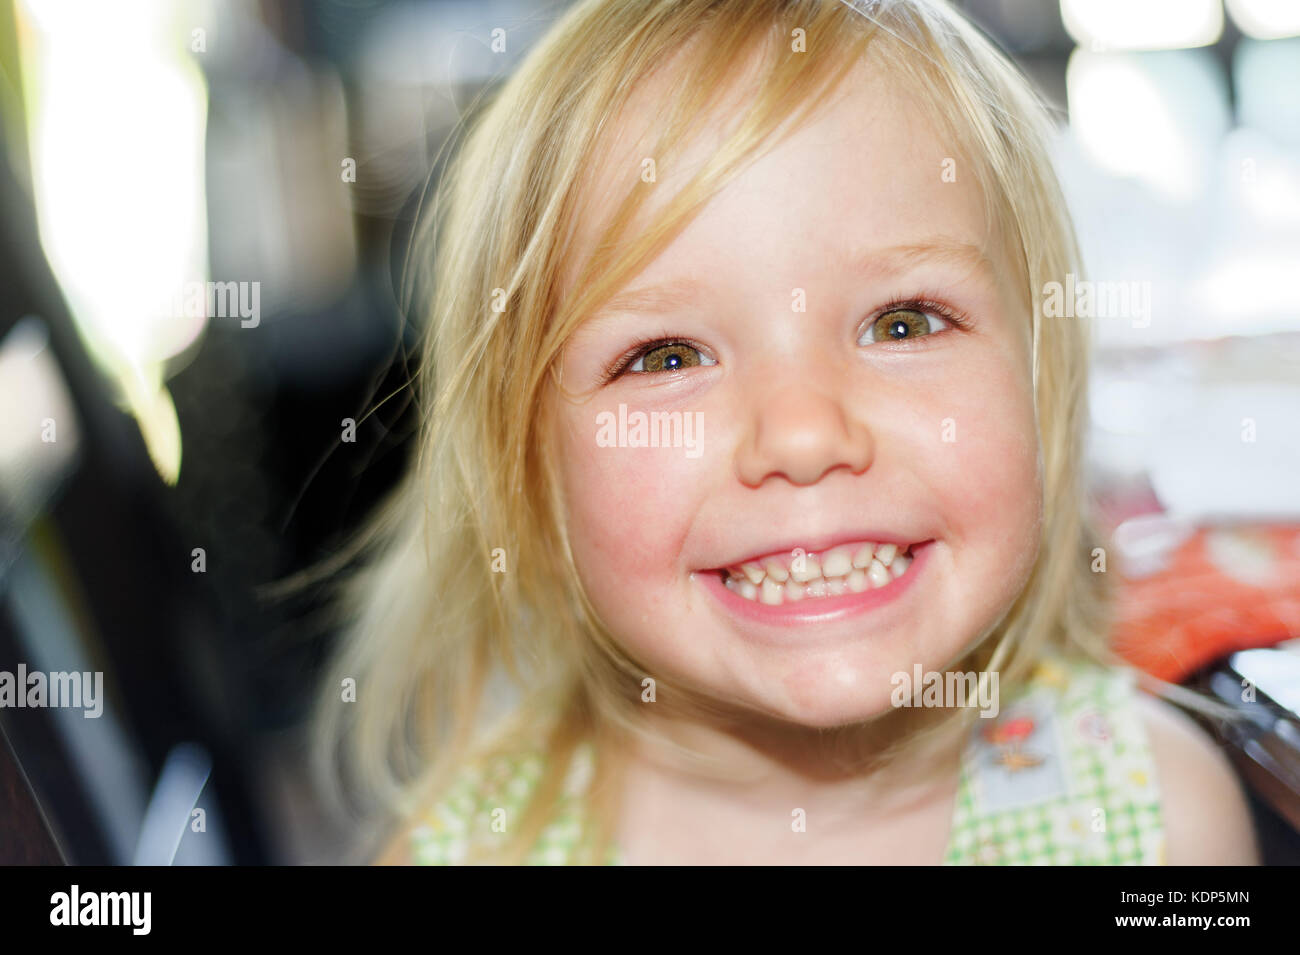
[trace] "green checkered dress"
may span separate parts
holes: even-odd
[[[1041,664],[1028,684],[991,719],[978,719],[965,752],[944,865],[1147,865],[1164,863],[1164,839],[1158,791],[1143,724],[1134,703],[1134,672],[1105,669],[1089,663],[1052,659]],[[521,813],[543,772],[541,756],[525,754],[470,767],[412,830],[413,860],[418,864],[464,864],[477,848],[493,845]],[[568,864],[580,832],[579,800],[592,771],[592,751],[586,746],[578,752],[551,820],[526,859],[530,865]],[[616,846],[607,860],[613,865],[622,861]]]
[[[1022,693],[985,726],[977,726],[965,754],[945,865],[1161,865],[1166,860],[1158,789],[1145,731],[1135,704],[1135,672],[1053,660],[1042,663]]]

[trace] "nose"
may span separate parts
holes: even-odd
[[[811,383],[805,378],[777,381],[770,378],[749,392],[759,400],[750,402],[745,434],[738,450],[736,462],[738,477],[746,486],[757,487],[772,477],[780,477],[796,485],[813,485],[830,471],[841,467],[856,475],[870,467],[874,456],[874,441],[870,430],[836,390],[834,380]]]

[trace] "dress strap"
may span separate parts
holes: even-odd
[[[462,865],[472,860],[477,851],[497,847],[519,821],[541,780],[545,760],[537,751],[499,756],[466,766],[437,803],[423,815],[411,831],[412,858],[419,865]],[[582,744],[575,754],[557,806],[525,860],[528,865],[569,865],[582,832],[578,798],[587,784],[593,764],[589,744]]]

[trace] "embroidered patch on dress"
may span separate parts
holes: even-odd
[[[978,811],[987,812],[1030,806],[1046,802],[1068,794],[1065,751],[1049,698],[1035,697],[1019,701],[991,725],[976,727],[968,754],[968,769],[973,797]]]

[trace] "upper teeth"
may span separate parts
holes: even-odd
[[[789,601],[837,595],[882,587],[905,572],[912,561],[909,544],[902,548],[892,543],[880,544],[863,542],[836,547],[821,554],[793,553],[788,556],[773,557],[727,569],[726,587],[743,597],[774,605]]]

